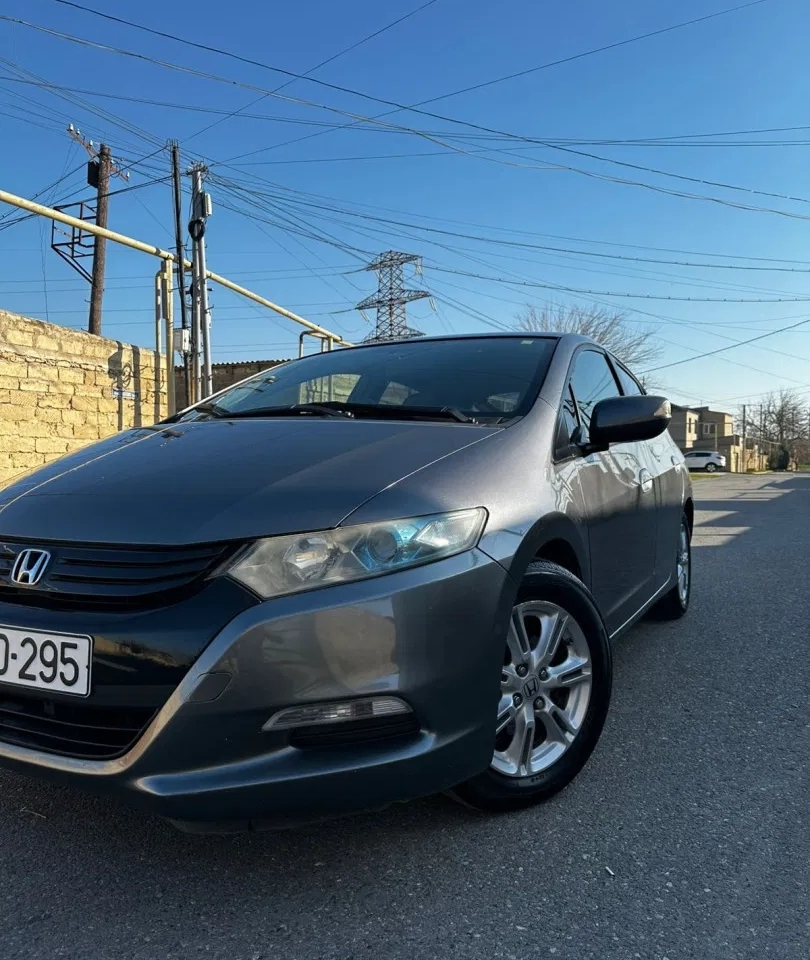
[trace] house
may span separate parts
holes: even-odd
[[[744,446],[742,435],[734,432],[734,414],[711,410],[708,406],[686,407],[673,404],[670,434],[684,454],[689,450],[714,450],[726,457],[727,468],[731,473],[765,468],[767,456],[758,443],[750,438],[746,438]]]

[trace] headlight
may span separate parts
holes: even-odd
[[[439,560],[472,549],[480,538],[487,516],[483,507],[424,517],[344,527],[329,531],[268,538],[258,541],[237,557],[228,571],[229,575],[264,598],[277,597],[315,588],[369,578],[382,574]]]

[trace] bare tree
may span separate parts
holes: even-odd
[[[635,328],[629,324],[626,315],[603,308],[585,308],[574,305],[561,305],[548,309],[528,304],[518,316],[517,329],[528,332],[542,332],[575,333],[587,336],[599,343],[624,363],[638,376],[643,369],[660,357],[662,350],[653,340],[654,335],[652,331]]]
[[[785,389],[768,394],[759,405],[747,407],[747,420],[749,427],[749,434],[770,442],[788,445],[797,441],[807,438],[810,425],[810,412],[801,397],[793,389]]]
[[[784,468],[789,462],[798,460],[804,462],[802,458],[810,437],[810,411],[796,391],[791,389],[784,389],[766,396],[760,404],[747,407],[746,423],[748,436],[755,438],[767,446],[770,465]]]

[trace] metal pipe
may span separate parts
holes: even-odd
[[[192,250],[193,262],[192,275],[193,279],[192,318],[191,344],[192,364],[192,382],[193,398],[190,402],[196,403],[203,399],[202,389],[201,342],[202,316],[202,305],[200,287],[205,284],[205,279],[200,270],[199,251],[199,242],[192,238]]]
[[[177,406],[175,377],[174,372],[174,320],[173,273],[170,261],[163,261],[163,317],[165,322],[166,336],[166,367],[167,389],[167,401],[168,415],[173,415],[176,411]]]
[[[211,342],[211,314],[208,300],[207,275],[204,238],[201,238],[197,245],[197,253],[201,280],[200,285],[200,313],[202,360],[202,397],[206,398],[212,395],[213,390]]]
[[[174,261],[175,255],[156,246],[142,242],[110,230],[71,216],[62,212],[16,196],[0,189],[0,201],[27,211],[67,225],[80,229],[84,232],[99,236],[146,253]]]
[[[345,346],[353,345],[337,334],[331,332],[295,314],[257,294],[211,271],[207,271],[206,276],[212,281],[261,305],[307,328],[311,333],[320,334]]]
[[[160,356],[162,344],[162,324],[163,312],[162,308],[163,294],[163,265],[155,274],[154,286],[155,300],[155,345],[156,351]]]
[[[54,209],[17,196],[0,189],[0,201],[31,213],[74,227],[92,235],[101,236],[127,247],[173,262],[177,261],[176,255],[157,246],[145,243],[108,229],[102,228]],[[211,271],[206,271],[206,277],[212,281],[259,304],[284,317],[303,326],[312,332],[322,334],[334,342],[347,346],[352,345],[349,341],[255,293]],[[191,268],[193,264],[188,260],[183,260],[184,266]]]

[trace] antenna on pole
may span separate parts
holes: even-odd
[[[365,310],[375,308],[377,312],[375,330],[363,342],[387,341],[417,338],[425,334],[407,325],[406,303],[430,297],[430,292],[423,289],[406,289],[404,278],[404,265],[414,263],[416,274],[422,274],[422,258],[417,255],[387,250],[366,266],[365,270],[377,272],[378,278],[378,290],[375,294],[364,299],[356,307],[361,313]]]

